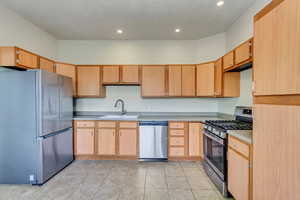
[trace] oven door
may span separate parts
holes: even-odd
[[[204,150],[205,160],[207,163],[216,173],[223,181],[225,181],[226,165],[226,140],[219,137],[211,133],[207,130],[205,130],[204,133]]]

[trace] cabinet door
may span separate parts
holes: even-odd
[[[169,96],[171,96],[180,97],[182,94],[182,67],[179,65],[174,65],[172,66],[168,66],[168,86]]]
[[[234,151],[230,149],[228,149],[228,188],[231,193],[235,199],[242,200],[249,200],[249,161]]]
[[[202,124],[200,123],[189,123],[189,156],[197,156],[195,157],[201,156],[202,158],[203,154],[203,141],[200,139],[203,139],[203,137],[201,137],[202,133]]]
[[[223,73],[223,97],[239,97],[240,95],[240,72],[227,72]]]
[[[73,84],[73,94],[75,97],[76,93],[76,69],[74,65],[61,63],[56,63],[56,73],[62,75],[72,78]]]
[[[222,96],[223,79],[223,71],[222,62],[222,58],[221,58],[217,60],[215,64],[215,75],[214,80],[215,92],[215,96],[219,97]]]
[[[98,129],[97,134],[97,154],[102,155],[115,155],[116,153],[116,130],[114,129]]]
[[[214,82],[215,70],[214,63],[209,63],[205,64],[199,65],[197,67],[197,96],[214,96]]]
[[[300,117],[300,106],[270,105],[254,105],[253,126],[253,200],[279,200],[283,199],[288,200],[293,200],[300,199],[300,175],[299,171],[300,167],[300,162],[299,158],[300,150],[300,133],[299,135],[300,125],[299,121]]]
[[[252,57],[251,47],[252,43],[252,40],[245,42],[235,49],[235,64],[238,65],[248,60]]]
[[[119,132],[119,153],[120,155],[129,156],[136,156],[137,154],[137,129],[120,129]]]
[[[142,96],[145,97],[164,97],[166,94],[166,67],[164,66],[143,66],[142,69]]]
[[[54,72],[55,70],[55,66],[54,68],[55,63],[54,62],[44,58],[41,58],[40,56],[39,61],[39,65],[40,69],[45,70],[49,72]]]
[[[223,56],[223,69],[225,70],[230,68],[234,66],[234,51],[232,51],[227,54]]]
[[[78,155],[90,155],[94,154],[94,149],[95,151],[94,144],[94,128],[77,128],[75,131],[75,154]]]
[[[38,68],[38,56],[24,50],[18,49],[16,51],[17,61],[17,65],[19,65],[23,66],[27,68],[34,68],[32,69]]]
[[[100,70],[100,66],[77,66],[77,96],[80,97],[99,97],[103,96],[104,89],[101,85],[101,83],[100,76],[101,78]]]
[[[182,96],[188,97],[192,97],[196,96],[196,66],[194,65],[186,65],[182,66]]]
[[[120,76],[119,78],[120,72],[120,67],[118,66],[103,66],[103,84],[118,84],[120,81]]]
[[[135,84],[140,84],[140,75],[139,71],[140,67],[137,65],[123,65],[125,66],[121,66],[121,83],[128,84],[132,84],[137,85]]]
[[[296,0],[290,0],[288,1],[284,1],[267,14],[255,22],[254,29],[255,38],[254,39],[254,78],[255,84],[254,95],[275,95],[300,94],[300,82],[299,78],[300,74],[300,67],[299,69],[300,61],[300,30],[299,28],[300,18],[299,10],[300,2]]]

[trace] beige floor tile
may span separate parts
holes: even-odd
[[[146,190],[145,192],[145,196],[144,200],[170,200],[169,193],[168,195],[168,190]]]
[[[194,190],[192,191],[194,195],[196,200],[221,200],[221,197],[216,191],[212,190]]]
[[[185,175],[182,168],[180,167],[182,166],[168,166],[165,168],[166,176],[184,177]]]
[[[167,177],[167,183],[168,189],[183,189],[183,190],[187,189],[191,189],[191,188],[186,178],[187,177]]]
[[[169,193],[170,199],[173,200],[194,200],[194,196],[191,190],[170,190],[168,191]]]
[[[166,180],[164,176],[163,177],[161,176],[149,176],[147,175],[146,179],[146,183],[145,185],[146,189],[167,189],[167,184]]]

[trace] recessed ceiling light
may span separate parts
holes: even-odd
[[[217,6],[220,7],[224,5],[224,1],[222,0],[221,0],[217,2]]]
[[[176,28],[175,31],[177,33],[181,32],[182,31],[178,28]]]
[[[122,34],[123,32],[123,30],[119,29],[116,31],[118,34]]]

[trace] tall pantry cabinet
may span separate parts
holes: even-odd
[[[254,104],[253,151],[253,200],[293,200],[300,199],[300,163],[299,159],[300,151],[300,136],[299,132],[300,128],[300,43],[300,0],[274,0],[255,16],[254,21]]]

